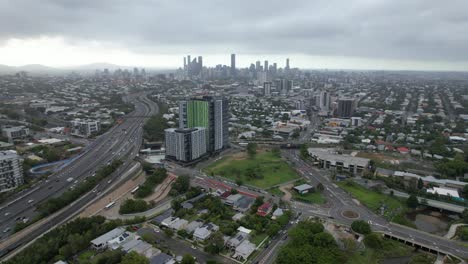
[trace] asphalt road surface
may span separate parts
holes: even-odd
[[[300,168],[300,173],[314,183],[321,183],[325,186],[324,194],[331,203],[330,208],[327,213],[328,217],[339,223],[350,225],[355,219],[349,219],[343,216],[342,212],[346,210],[351,210],[357,212],[362,220],[369,221],[374,231],[380,231],[399,236],[416,243],[420,243],[465,259],[468,259],[468,249],[455,241],[451,241],[444,238],[423,232],[415,229],[404,227],[390,223],[382,217],[377,215],[365,207],[357,204],[353,201],[351,196],[331,181],[329,177],[323,175],[323,172],[315,168],[300,158],[298,150],[289,150],[282,152],[285,156],[296,164],[296,167]],[[310,211],[304,210],[304,214],[315,215]],[[296,210],[302,211],[301,208],[296,208]]]
[[[100,136],[86,148],[79,158],[67,165],[64,169],[57,173],[53,174],[46,180],[41,181],[31,188],[15,195],[1,205],[0,206],[0,232],[3,242],[11,234],[16,222],[25,219],[32,219],[37,215],[36,206],[45,201],[53,197],[57,197],[70,188],[72,188],[84,180],[88,177],[93,175],[97,169],[108,164],[116,159],[122,159],[125,163],[119,168],[119,172],[123,172],[124,169],[128,169],[133,159],[138,153],[142,140],[142,128],[145,117],[155,114],[158,110],[157,105],[146,98],[145,94],[128,95],[128,101],[135,103],[135,110],[126,116],[121,124],[113,127],[106,133]],[[113,177],[103,180],[84,201],[89,201],[98,194],[110,186],[120,173],[114,173]],[[38,232],[29,235],[28,240],[33,239],[49,229],[41,227]],[[81,208],[85,203],[83,202],[72,207],[75,211]],[[51,221],[59,223],[59,218],[66,218],[67,215],[57,217],[57,221]],[[15,247],[28,241],[22,241],[13,246]],[[44,226],[50,227],[52,223]],[[3,252],[5,248],[0,248]]]

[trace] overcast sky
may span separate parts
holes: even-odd
[[[291,66],[305,68],[468,70],[468,0],[305,0],[260,0],[238,0],[232,1],[218,0],[59,0],[0,0],[0,64],[19,65],[38,63],[51,66],[67,66],[99,62],[150,67],[180,67],[184,54],[203,55],[205,65],[229,64],[229,53],[237,53],[239,66],[245,66],[258,59],[278,62],[279,66],[284,66],[285,57],[291,58]]]

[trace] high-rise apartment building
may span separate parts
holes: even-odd
[[[356,100],[351,98],[342,98],[338,100],[337,115],[338,117],[345,118],[351,118],[354,113],[356,106]]]
[[[172,159],[179,161],[186,162],[190,162],[198,159],[203,156],[207,153],[207,143],[206,128],[202,127],[197,127],[193,128],[182,128],[178,129],[174,128],[166,129],[165,132],[165,139],[166,157]]]
[[[22,161],[23,161],[19,155],[17,155],[16,151],[10,150],[5,151],[0,151],[0,192],[5,192],[13,189],[23,184],[23,172]]]
[[[179,128],[188,128],[203,127],[207,129],[207,152],[212,153],[219,151],[229,146],[229,138],[228,123],[229,119],[228,114],[228,100],[220,97],[206,96],[200,98],[193,98],[189,100],[184,100],[179,102]]]

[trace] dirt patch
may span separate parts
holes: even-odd
[[[109,213],[115,213],[114,211],[118,212],[122,198],[131,196],[130,191],[134,189],[137,186],[141,184],[145,181],[146,177],[144,171],[138,175],[138,176],[127,181],[113,192],[103,197],[97,201],[86,208],[80,215],[80,217],[87,217],[92,216],[96,214],[101,211],[108,204],[113,201],[116,202],[115,206],[106,211],[112,211]]]
[[[343,216],[349,219],[356,219],[360,217],[359,213],[358,213],[354,211],[348,210],[346,210],[342,212],[342,216]]]
[[[289,184],[281,186],[279,188],[284,194],[282,198],[283,201],[290,201],[292,197],[292,195],[290,191],[294,186],[293,184]]]

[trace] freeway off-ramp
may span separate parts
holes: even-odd
[[[39,203],[53,197],[57,197],[74,185],[84,180],[87,176],[92,176],[98,168],[107,164],[115,159],[124,159],[124,164],[120,167],[118,172],[122,172],[130,167],[134,157],[137,155],[142,141],[142,128],[145,117],[158,113],[157,105],[146,98],[144,94],[129,95],[128,101],[135,103],[135,110],[126,117],[123,123],[114,127],[106,133],[95,140],[85,151],[81,157],[71,163],[61,171],[48,177],[48,179],[38,183],[30,190],[20,193],[13,197],[8,201],[1,205],[0,210],[0,232],[4,236],[0,244],[0,250],[3,254],[7,251],[27,242],[35,238],[79,209],[97,195],[105,190],[119,177],[119,173],[115,173],[110,177],[101,182],[95,189],[83,198],[81,202],[64,210],[64,212],[34,231],[23,239],[11,244],[7,242],[7,236],[11,235],[14,225],[17,220],[25,217],[31,219],[38,214],[36,207]],[[73,177],[72,181],[66,180]],[[9,229],[11,231],[2,232]]]

